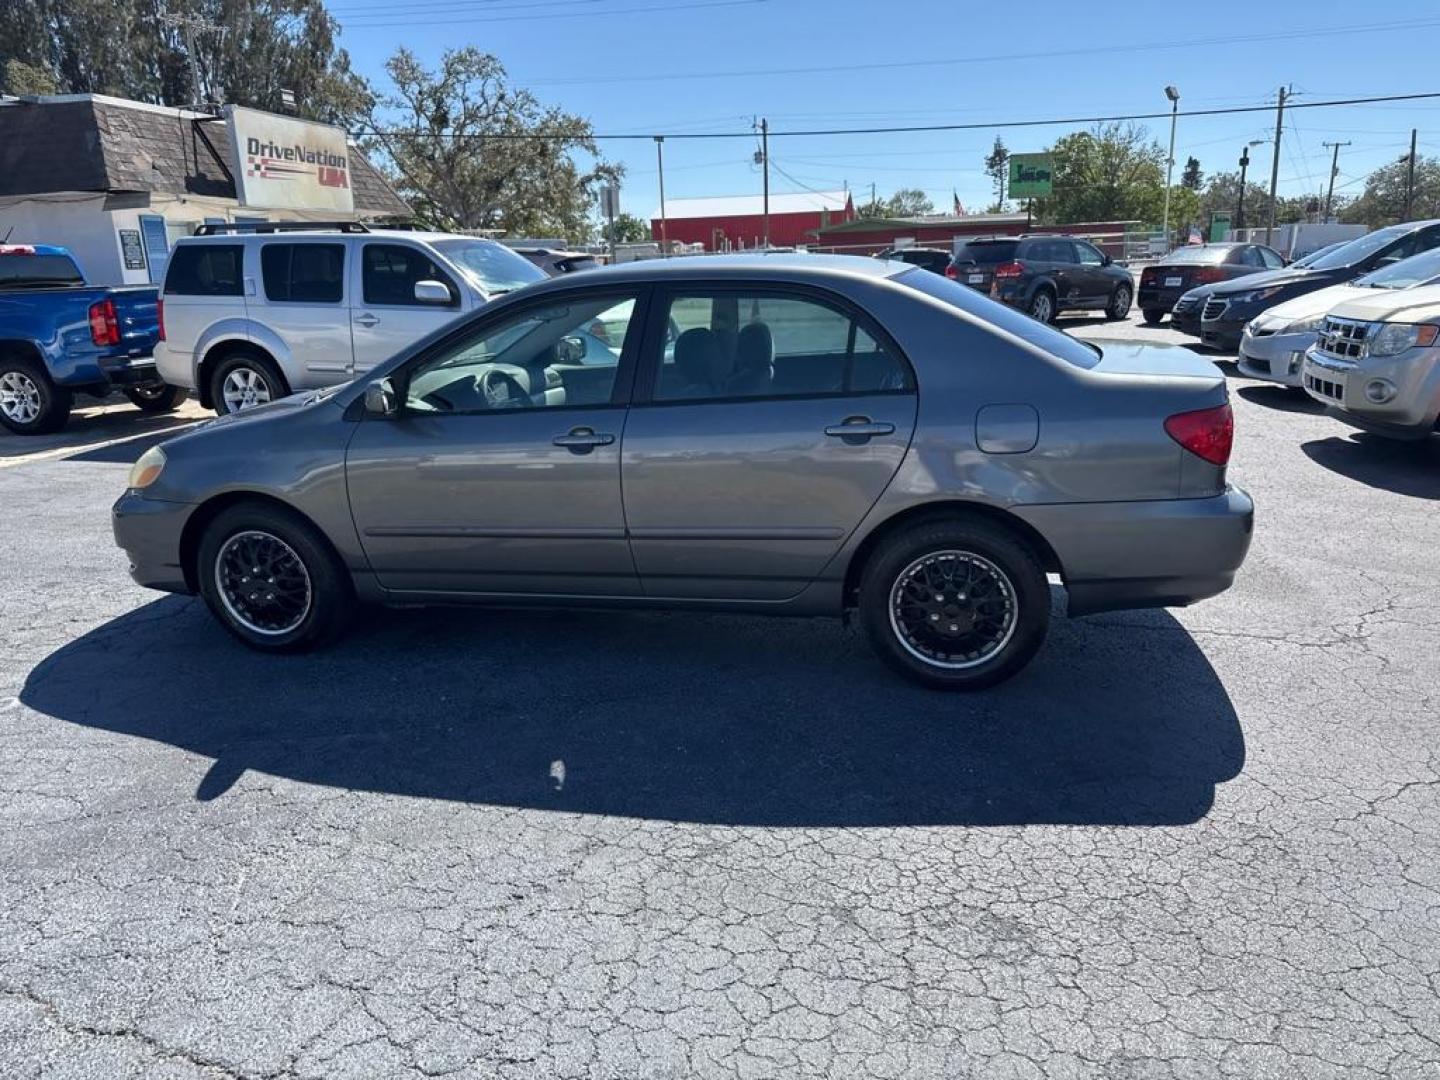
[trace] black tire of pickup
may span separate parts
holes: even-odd
[[[121,392],[139,410],[148,414],[162,414],[174,411],[185,401],[188,393],[186,389],[165,384],[158,384],[147,387],[126,387]]]
[[[0,357],[0,424],[13,433],[23,435],[51,434],[62,430],[67,423],[73,402],[73,395],[69,389],[54,384],[42,365],[28,358],[11,355]]]

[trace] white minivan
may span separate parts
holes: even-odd
[[[166,383],[197,391],[202,404],[224,415],[300,391],[350,381],[437,328],[501,295],[547,277],[529,261],[495,241],[444,233],[376,229],[353,223],[334,224],[203,225],[196,235],[176,241],[160,296],[161,340],[154,351],[158,372]]]

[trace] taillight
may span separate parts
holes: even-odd
[[[1228,463],[1232,449],[1234,432],[1233,411],[1227,402],[1221,406],[1179,413],[1168,417],[1164,423],[1165,431],[1186,450],[1215,465],[1224,466]]]
[[[944,275],[948,278],[953,280],[958,278],[958,272],[953,264],[947,264],[944,270]]]
[[[1014,260],[997,265],[993,275],[995,279],[1018,278],[1025,272],[1025,265],[1022,261]]]
[[[93,343],[97,345],[108,346],[119,345],[121,338],[114,301],[108,298],[90,305],[88,312],[90,331]]]
[[[1214,283],[1227,280],[1226,270],[1215,265],[1210,267],[1200,267],[1193,272],[1192,279],[1192,284]]]
[[[1159,274],[1158,268],[1154,267],[1149,267],[1142,270],[1141,281],[1142,285],[1152,284]]]
[[[166,340],[164,316],[164,303],[163,299],[158,299],[157,304],[158,338],[161,341]]]

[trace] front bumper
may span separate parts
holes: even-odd
[[[1202,342],[1205,346],[1224,351],[1235,351],[1239,347],[1247,320],[1226,317],[1214,320],[1202,320],[1200,336]]]
[[[129,557],[131,577],[141,586],[169,592],[190,593],[194,591],[186,580],[181,557],[181,538],[185,524],[195,507],[191,504],[150,499],[133,490],[127,490],[112,507],[112,528],[116,543]]]
[[[1230,586],[1249,549],[1254,525],[1254,503],[1244,490],[1230,485],[1219,495],[1210,498],[1026,506],[1013,509],[1051,543],[1063,568],[1071,616],[1142,607],[1183,606],[1218,594]]]
[[[1295,333],[1280,333],[1257,336],[1247,330],[1243,333],[1239,346],[1239,370],[1249,377],[1266,380],[1297,388],[1302,387],[1302,369],[1306,350],[1315,343],[1317,335],[1314,331]]]
[[[1414,348],[1389,358],[1364,357],[1358,360],[1338,359],[1310,349],[1302,368],[1303,387],[1308,395],[1326,406],[1328,414],[1362,430],[1395,439],[1421,439],[1435,431],[1440,410],[1440,345],[1426,349]],[[1383,379],[1394,391],[1390,400],[1378,404],[1366,397],[1366,386]]]

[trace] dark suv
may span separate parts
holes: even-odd
[[[1027,235],[1016,238],[971,239],[959,247],[945,274],[1048,323],[1061,312],[1072,310],[1101,310],[1113,321],[1126,318],[1135,292],[1130,270],[1118,265],[1088,241],[1057,235]]]
[[[951,253],[945,249],[909,247],[907,248],[888,248],[878,253],[875,258],[896,260],[921,267],[938,274],[944,274],[951,260]]]

